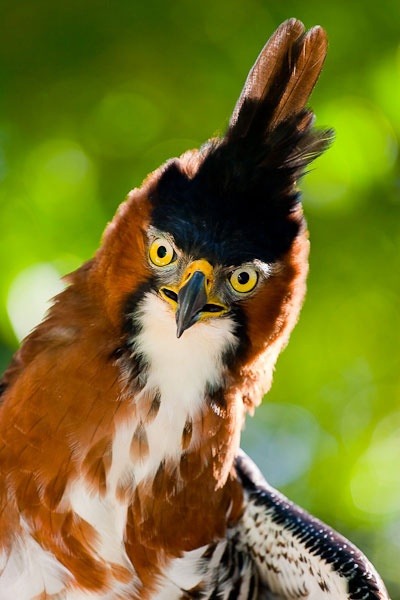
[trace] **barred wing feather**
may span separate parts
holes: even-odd
[[[325,599],[338,600],[388,600],[388,595],[382,580],[366,557],[352,544],[345,538],[291,502],[267,483],[255,465],[242,451],[236,459],[236,470],[243,485],[245,496],[245,509],[237,531],[237,547],[248,551],[256,565],[260,582],[278,598],[284,599],[305,598],[309,600]]]

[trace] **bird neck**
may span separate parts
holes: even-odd
[[[238,419],[237,410],[240,403],[230,401],[235,407],[229,406],[227,401],[228,371],[223,358],[238,343],[234,333],[234,323],[228,318],[197,324],[185,332],[181,338],[177,339],[175,319],[170,307],[153,293],[147,293],[139,304],[133,318],[138,330],[131,341],[132,359],[141,363],[135,383],[137,388],[134,398],[136,429],[134,435],[134,452],[139,463],[135,470],[135,481],[139,482],[154,475],[165,462],[179,464],[188,455],[201,452],[214,438],[229,434],[232,443],[238,444],[238,436],[232,437],[232,430],[224,432],[224,423]],[[240,430],[241,422],[235,425]]]

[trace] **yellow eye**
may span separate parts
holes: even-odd
[[[162,267],[166,266],[173,262],[176,258],[174,249],[171,243],[167,239],[163,238],[158,238],[153,241],[149,249],[149,256],[151,261],[155,266]]]
[[[230,282],[234,290],[239,293],[247,293],[253,290],[257,284],[258,278],[258,273],[254,268],[245,266],[234,270],[230,276]]]

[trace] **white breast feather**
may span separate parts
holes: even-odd
[[[45,591],[49,594],[56,594],[64,588],[65,582],[71,578],[70,572],[49,552],[45,551],[31,536],[28,528],[22,520],[24,532],[15,542],[9,554],[0,553],[0,600],[30,600]]]

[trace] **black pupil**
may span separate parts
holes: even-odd
[[[167,254],[167,248],[164,246],[159,246],[157,250],[157,256],[161,259],[163,259]]]
[[[248,283],[250,278],[249,273],[247,272],[240,272],[242,273],[239,273],[237,280],[238,279],[239,284],[244,285]]]

